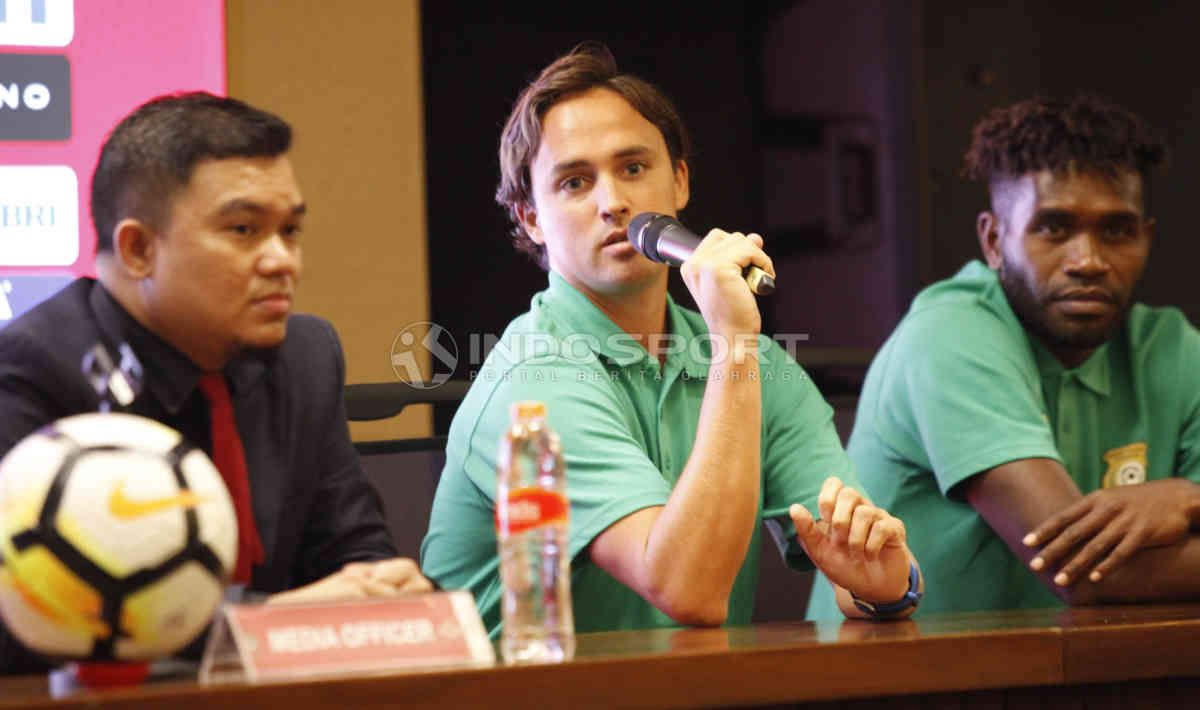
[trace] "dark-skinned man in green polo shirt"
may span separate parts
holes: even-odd
[[[992,112],[976,126],[964,173],[988,185],[992,206],[978,216],[976,228],[986,263],[970,262],[956,275],[923,291],[871,365],[848,450],[871,497],[907,522],[911,547],[921,557],[930,586],[921,612],[1049,607],[1057,605],[1188,599],[1200,596],[1200,542],[1193,529],[1200,514],[1200,467],[1200,335],[1177,309],[1133,304],[1132,293],[1147,263],[1155,222],[1145,214],[1146,177],[1165,158],[1165,149],[1137,116],[1094,97],[1081,96],[1069,101],[1029,100]],[[809,617],[822,618],[835,612],[832,597],[818,588],[810,605]]]

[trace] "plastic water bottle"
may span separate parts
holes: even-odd
[[[509,663],[553,662],[572,658],[575,649],[568,548],[568,523],[569,513],[564,466],[559,438],[546,424],[546,406],[540,402],[516,402],[512,408],[512,424],[502,439],[498,459],[496,506],[496,524],[503,589],[501,647],[502,657]]]

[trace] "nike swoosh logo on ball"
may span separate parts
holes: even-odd
[[[124,491],[125,482],[121,481],[109,497],[108,507],[111,514],[120,519],[127,520],[175,508],[193,508],[206,501],[206,497],[199,496],[191,492],[183,492],[176,495],[161,498],[146,500],[134,500],[127,497]]]

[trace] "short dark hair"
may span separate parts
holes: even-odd
[[[204,160],[238,157],[271,157],[283,154],[291,147],[292,128],[280,118],[235,99],[217,96],[204,92],[191,92],[157,97],[138,107],[113,129],[102,147],[92,181],[91,196],[92,221],[97,233],[97,252],[112,251],[113,228],[124,218],[134,217],[161,229],[168,218],[171,199],[176,191],[186,186],[196,165]]]
[[[552,62],[520,94],[504,127],[499,145],[500,179],[495,200],[507,210],[514,225],[512,234],[516,248],[526,253],[545,268],[547,264],[544,247],[533,242],[525,232],[518,211],[519,207],[533,205],[530,166],[540,146],[543,116],[556,104],[596,88],[608,89],[618,94],[662,133],[673,165],[688,158],[691,149],[688,133],[672,102],[657,87],[635,76],[620,73],[613,55],[604,45],[585,42]]]
[[[1092,170],[1115,177],[1121,171],[1136,171],[1144,180],[1151,169],[1167,161],[1167,150],[1164,144],[1138,116],[1097,96],[1081,94],[1067,100],[1038,97],[988,112],[974,127],[971,146],[965,154],[963,172],[967,178],[993,184],[998,181],[1044,170],[1063,174],[1071,169]]]

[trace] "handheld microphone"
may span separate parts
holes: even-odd
[[[627,227],[628,239],[636,250],[652,261],[678,267],[692,254],[701,241],[700,237],[690,231],[674,218],[659,213],[645,212],[634,216]],[[759,295],[768,295],[775,292],[775,279],[756,266],[751,265],[744,270],[743,275],[752,292]]]

